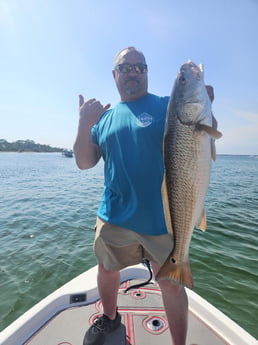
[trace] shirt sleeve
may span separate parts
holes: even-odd
[[[92,143],[98,145],[98,141],[97,130],[97,125],[94,125],[91,130],[91,133]]]

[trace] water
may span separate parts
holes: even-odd
[[[102,190],[103,178],[103,163],[88,171],[81,171],[77,168],[73,159],[63,158],[60,154],[16,153],[0,153],[0,160],[0,331],[25,311],[50,293],[74,277],[96,264],[92,248],[94,233],[95,215]],[[195,282],[195,291],[238,323],[258,339],[257,321],[258,317],[258,261],[257,257],[258,237],[258,158],[249,156],[225,156],[221,155],[213,165],[212,176],[206,203],[208,230],[204,233],[195,229],[192,241],[190,253]]]

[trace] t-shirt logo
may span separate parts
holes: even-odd
[[[137,116],[136,121],[137,125],[140,127],[147,127],[152,124],[153,120],[153,119],[152,115],[149,114],[145,112],[141,113],[141,114]]]

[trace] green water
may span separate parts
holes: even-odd
[[[30,307],[72,278],[96,264],[92,248],[96,210],[102,191],[103,178],[102,163],[87,172],[78,170],[73,159],[63,158],[60,154],[14,153],[0,153],[0,292],[0,331]],[[258,239],[258,158],[249,156],[225,156],[221,155],[213,165],[211,181],[206,202],[208,228],[205,233],[195,230],[191,245],[190,256],[195,282],[195,291],[222,311],[258,339],[258,261],[257,257]]]

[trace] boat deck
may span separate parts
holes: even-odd
[[[82,345],[85,332],[97,317],[102,314],[102,305],[99,297],[97,285],[97,266],[95,266],[73,279],[55,291],[26,312],[0,333],[0,345]],[[171,338],[159,288],[155,282],[140,288],[135,288],[125,292],[126,288],[147,280],[149,276],[148,270],[142,265],[137,265],[126,268],[120,272],[121,283],[118,295],[118,309],[122,317],[122,324],[118,329],[107,337],[105,345],[172,345]],[[186,345],[258,345],[258,341],[242,328],[192,290],[186,289],[189,301],[188,322],[188,331]]]
[[[106,339],[105,345],[155,345],[160,344],[165,345],[172,344],[167,321],[160,295],[161,294],[157,284],[153,283],[139,289],[135,289],[129,290],[126,294],[124,291],[127,287],[139,283],[141,280],[132,280],[121,284],[118,296],[118,309],[122,316],[122,325]],[[51,319],[24,344],[26,345],[82,345],[83,338],[85,333],[96,317],[102,314],[102,305],[100,299],[91,304],[73,307],[60,312]],[[215,333],[195,315],[189,310],[189,328],[187,341],[187,345],[224,345],[228,343]]]

